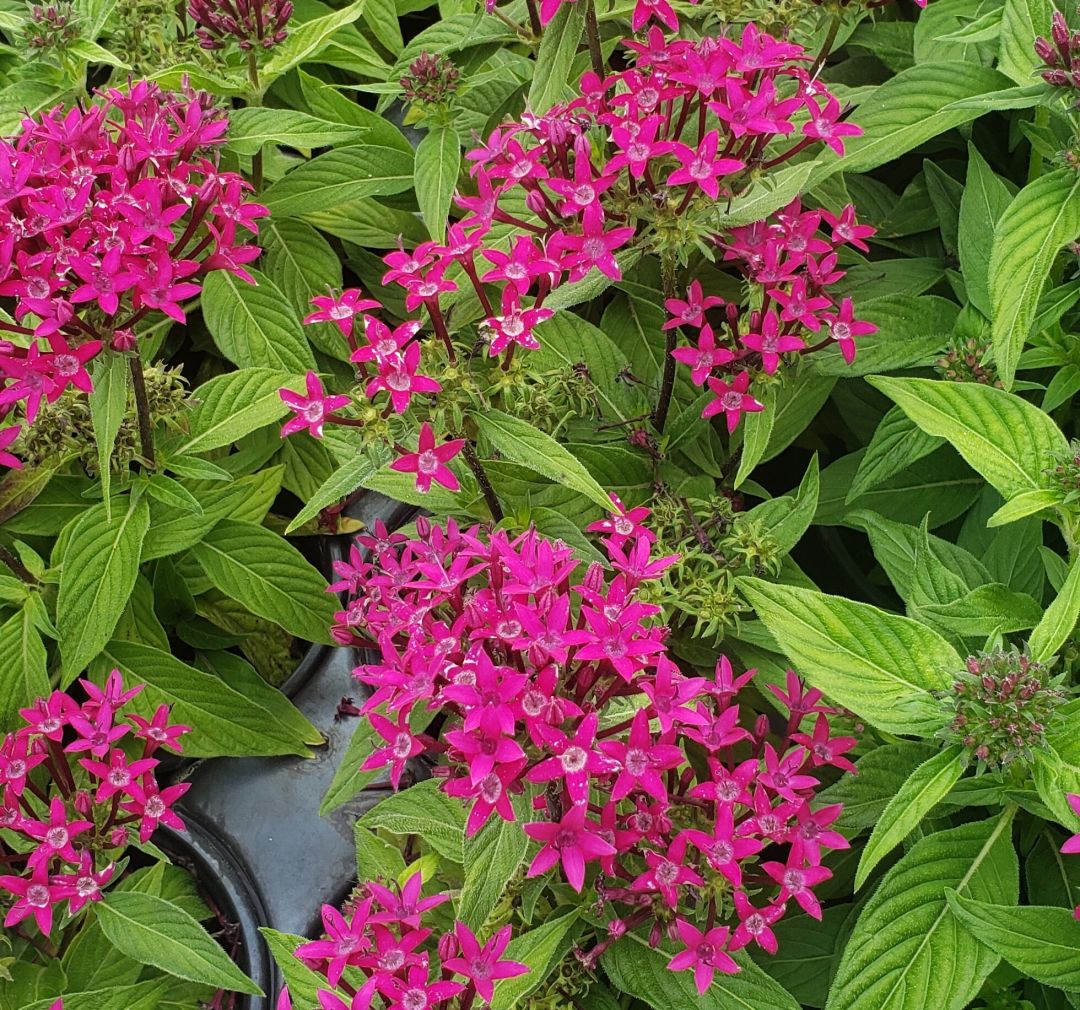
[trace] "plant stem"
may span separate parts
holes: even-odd
[[[247,64],[248,78],[252,88],[252,92],[247,103],[249,107],[257,107],[262,105],[262,92],[260,84],[256,52],[253,48],[247,52]],[[263,153],[261,147],[252,157],[252,183],[256,191],[261,190],[263,182]]]
[[[129,359],[136,406],[142,456],[149,469],[156,469],[156,461],[154,449],[153,426],[146,389],[141,358],[137,350]]]
[[[0,545],[0,560],[19,578],[28,585],[35,586],[38,584],[38,580],[26,567],[17,556],[2,545]]]
[[[1032,146],[1029,159],[1027,180],[1029,184],[1041,176],[1044,170],[1044,165],[1042,156],[1033,144]],[[1044,107],[1036,107],[1033,124],[1036,128],[1048,126],[1050,110]]]
[[[605,75],[605,67],[600,42],[599,27],[595,7],[595,0],[587,0],[585,14],[585,24],[591,63],[593,71],[599,78],[603,79]]]
[[[477,480],[493,518],[497,523],[504,518],[504,513],[488,476],[479,458],[471,441],[466,440],[463,450],[463,454],[467,464]]]
[[[529,17],[530,28],[534,38],[538,40],[541,38],[543,31],[540,21],[538,11],[535,0],[526,0],[526,4]]]
[[[662,433],[667,419],[673,394],[676,366],[676,362],[673,356],[676,346],[678,327],[673,327],[666,331],[664,368],[661,388],[653,418],[653,424],[658,433]],[[666,300],[675,298],[675,281],[676,265],[673,253],[665,252],[662,262],[662,282]]]
[[[829,56],[838,33],[841,21],[840,15],[836,14],[832,19],[821,50],[816,58],[809,71],[809,75],[811,79],[815,78],[820,71]]]

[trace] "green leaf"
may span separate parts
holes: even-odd
[[[460,141],[456,131],[451,124],[439,124],[431,127],[418,145],[415,157],[415,190],[418,205],[429,234],[437,243],[445,240],[447,219],[461,164]]]
[[[1080,234],[1080,176],[1072,169],[1065,168],[1050,172],[1032,181],[1020,191],[996,222],[988,271],[988,288],[991,307],[992,331],[995,361],[1006,390],[1012,386],[1021,351],[1031,331],[1038,304],[1054,261],[1062,247]]]
[[[401,848],[359,824],[355,824],[354,831],[358,880],[396,880],[407,870]]]
[[[162,1000],[177,983],[168,979],[159,977],[147,979],[141,982],[93,990],[65,991],[63,995],[63,1010],[159,1010],[162,1006]],[[51,1010],[57,1003],[51,996],[24,1006],[19,1010]]]
[[[12,729],[18,721],[17,709],[30,705],[36,698],[47,697],[51,691],[47,670],[47,655],[41,636],[34,624],[29,608],[21,607],[0,626],[0,670],[4,671],[0,679],[0,729]]]
[[[70,683],[102,649],[109,640],[126,605],[137,577],[142,545],[149,527],[149,510],[145,498],[136,502],[129,500],[127,508],[107,517],[105,503],[93,506],[71,525],[61,563],[63,570],[57,599],[56,616],[63,670],[62,684]]]
[[[147,894],[113,890],[95,907],[102,928],[113,945],[138,962],[158,968],[172,976],[236,992],[263,995],[261,990],[229,959],[225,952],[195,919],[172,903]]]
[[[440,791],[438,780],[426,780],[394,794],[381,801],[360,819],[360,823],[370,829],[381,828],[398,835],[418,835],[445,857],[459,864],[463,862],[465,812],[462,803]]]
[[[925,433],[946,438],[968,463],[1007,499],[1026,491],[1040,488],[1043,470],[1049,458],[1067,449],[1066,439],[1049,416],[1014,394],[996,388],[975,383],[951,383],[928,379],[879,377],[866,380],[896,402]]]
[[[1045,985],[1075,991],[1080,990],[1080,924],[1069,909],[1045,906],[1019,907],[986,902],[963,896],[951,889],[946,891],[949,908],[975,939],[1006,960],[1021,973]]]
[[[367,0],[363,9],[363,20],[376,38],[389,53],[396,53],[405,47],[398,19],[398,8],[394,0]]]
[[[295,636],[306,641],[333,644],[329,632],[336,606],[336,599],[328,593],[325,579],[295,548],[279,535],[259,525],[223,519],[191,550],[215,587],[257,615],[277,624]]]
[[[288,525],[285,533],[290,533],[301,526],[328,506],[334,504],[354,491],[375,474],[389,461],[391,454],[388,447],[380,445],[369,449],[369,455],[359,453],[330,475],[295,518]]]
[[[912,772],[886,806],[863,850],[855,877],[855,890],[861,888],[876,865],[918,827],[923,818],[947,795],[962,775],[966,766],[964,749],[959,744],[950,746],[922,764]]]
[[[1020,86],[1031,84],[1035,70],[1042,67],[1042,62],[1033,51],[1036,37],[1047,34],[1055,8],[1049,0],[1005,0],[999,39],[998,68]]]
[[[793,493],[768,500],[759,504],[747,512],[737,514],[735,518],[736,530],[741,526],[750,527],[759,536],[763,534],[782,553],[790,552],[800,540],[811,524],[816,507],[820,488],[820,480],[818,459],[815,453],[799,486]]]
[[[280,219],[318,211],[365,197],[396,194],[408,190],[413,185],[413,156],[398,149],[367,144],[344,147],[321,155],[294,168],[266,190],[263,201],[274,216]]]
[[[1030,637],[1029,646],[1032,656],[1036,661],[1046,663],[1052,658],[1071,635],[1080,616],[1080,562],[1074,561],[1070,567],[1068,576],[1058,595],[1046,610]]]
[[[303,391],[304,379],[273,368],[253,368],[241,369],[216,376],[200,386],[193,395],[199,404],[189,416],[189,437],[175,450],[182,454],[201,452],[233,444],[249,433],[281,418],[288,410],[278,393],[281,388]]]
[[[880,421],[860,462],[846,499],[848,503],[892,477],[912,463],[927,456],[942,444],[943,439],[925,433],[897,407],[893,406]]]
[[[947,887],[982,901],[1015,902],[1018,891],[1018,868],[1010,831],[1012,812],[1006,811],[995,818],[941,831],[920,839],[885,876],[863,908],[841,957],[825,1010],[960,1010],[974,998],[999,958],[969,936],[949,908],[943,893]]]
[[[877,746],[856,761],[857,775],[845,775],[820,793],[819,797],[823,805],[842,804],[843,808],[836,824],[840,830],[860,831],[873,826],[879,821],[885,809],[909,776],[919,765],[933,757],[937,752],[937,745],[920,741],[901,741]]]
[[[197,499],[184,486],[174,479],[162,474],[152,474],[145,481],[146,492],[154,499],[165,505],[182,512],[189,512],[199,515],[203,515],[203,508]]]
[[[993,70],[969,63],[957,62],[922,63],[903,71],[877,88],[869,98],[860,104],[854,119],[863,129],[863,136],[845,138],[845,157],[824,162],[815,175],[818,179],[838,171],[847,173],[865,172],[891,161],[936,136],[979,116],[984,110],[947,108],[951,103],[1008,86],[1007,78]]]
[[[741,970],[736,974],[716,974],[704,995],[698,995],[691,971],[672,972],[668,967],[669,954],[650,948],[634,934],[616,941],[602,956],[601,962],[616,989],[629,994],[657,1010],[692,1007],[696,1010],[799,1010],[799,1005],[789,993],[741,952],[735,956]]]
[[[272,50],[273,56],[260,68],[260,78],[264,89],[274,80],[306,61],[315,57],[329,42],[332,35],[341,28],[357,20],[364,10],[365,0],[357,0],[341,9],[303,23],[290,25],[288,38]]]
[[[734,487],[739,488],[763,458],[768,447],[776,416],[776,386],[769,386],[763,395],[764,410],[745,416],[742,427],[742,446],[738,468],[734,481]]]
[[[202,296],[203,317],[215,344],[228,359],[241,368],[273,369],[294,375],[315,369],[315,361],[301,327],[300,319],[286,298],[268,278],[252,270],[256,285],[246,284],[227,271],[217,271],[207,276]]]
[[[505,821],[500,817],[493,817],[473,836],[464,840],[463,851],[465,876],[456,907],[457,917],[478,932],[494,908],[500,896],[515,875],[526,854],[528,842],[520,821]]]
[[[545,113],[556,103],[562,101],[568,83],[572,78],[571,69],[583,34],[585,22],[585,8],[578,4],[561,5],[552,19],[545,27],[538,51],[528,98],[528,108],[537,114]]]
[[[98,469],[107,515],[111,514],[110,486],[112,474],[111,459],[117,435],[127,409],[128,375],[128,360],[124,355],[108,353],[98,357],[94,364],[92,372],[92,391],[88,396],[94,433],[94,438],[98,452]]]
[[[254,155],[267,144],[290,147],[306,151],[354,140],[363,135],[364,131],[360,128],[325,121],[295,110],[260,107],[249,107],[231,111],[227,147],[242,155]]]
[[[530,969],[527,973],[513,978],[496,981],[490,1010],[509,1010],[522,1005],[527,997],[544,982],[566,954],[580,927],[579,910],[575,908],[568,913],[549,920],[537,927],[517,935],[509,942],[503,957],[526,964]]]
[[[295,956],[296,949],[302,944],[308,942],[307,938],[285,933],[266,927],[259,927],[259,931],[265,940],[271,954],[281,970],[282,977],[290,992],[293,1007],[297,1010],[316,1010],[319,1004],[318,990],[327,988],[327,977],[313,971]]]
[[[588,497],[606,511],[610,510],[611,502],[609,496],[578,459],[552,438],[526,421],[496,410],[489,410],[482,413],[476,412],[471,413],[480,433],[504,458],[527,468]]]
[[[104,660],[121,671],[127,681],[145,684],[145,689],[133,704],[148,716],[160,705],[171,705],[173,721],[192,726],[192,732],[183,738],[184,753],[192,757],[229,757],[289,755],[308,756],[311,731],[293,718],[284,719],[279,716],[282,695],[263,680],[231,684],[219,677],[183,663],[165,651],[143,644],[115,639],[105,647]]]
[[[1010,499],[990,516],[986,524],[989,528],[1003,526],[1059,504],[1062,496],[1057,492],[1043,489],[1024,492]]]
[[[978,587],[949,602],[922,604],[913,607],[913,613],[928,623],[954,635],[966,638],[985,638],[997,632],[1006,634],[1034,627],[1043,615],[1042,606],[1027,594],[1014,591],[999,583],[989,583]]]
[[[965,186],[961,201],[958,242],[958,253],[969,300],[985,317],[990,318],[991,312],[988,278],[992,244],[987,239],[1011,202],[1013,196],[1006,184],[991,169],[974,144],[968,144],[968,167]]]
[[[885,612],[870,605],[791,586],[774,585],[759,579],[739,578],[738,586],[792,663],[810,683],[869,722],[886,732],[930,736],[943,726],[944,716],[931,692],[948,687],[950,671],[961,669],[961,660],[953,648],[935,632],[913,620]]]

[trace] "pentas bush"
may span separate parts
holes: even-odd
[[[184,305],[199,293],[203,276],[224,269],[250,282],[245,266],[260,253],[248,240],[266,209],[249,199],[250,187],[239,174],[219,170],[216,153],[229,123],[204,93],[169,94],[150,82],[137,82],[126,93],[113,88],[88,107],[59,108],[24,121],[18,136],[0,142],[0,278],[0,295],[12,299],[14,322],[0,320],[0,330],[12,335],[0,348],[0,405],[6,413],[21,404],[24,420],[32,425],[43,402],[53,403],[68,389],[91,390],[87,364],[105,348],[138,353],[136,328],[150,313],[159,312],[182,324],[187,319]]]
[[[358,667],[355,676],[372,691],[360,710],[370,722],[375,746],[362,769],[387,768],[396,787],[411,762],[427,757],[442,791],[467,805],[465,835],[474,837],[492,818],[521,823],[534,848],[525,878],[553,875],[567,883],[598,923],[596,935],[578,941],[578,958],[592,967],[614,941],[639,931],[654,948],[667,936],[680,948],[668,965],[672,970],[692,969],[698,991],[704,994],[715,974],[740,971],[731,954],[751,944],[776,953],[775,925],[792,907],[821,919],[815,888],[832,875],[822,864],[827,852],[849,846],[832,826],[842,808],[813,803],[826,771],[853,767],[845,756],[857,739],[834,734],[829,720],[839,714],[789,671],[786,686],[768,685],[784,720],[776,725],[741,708],[756,671],[737,674],[723,656],[711,678],[684,675],[666,650],[667,629],[656,621],[659,608],[648,601],[650,586],[677,558],[652,556],[646,509],[597,524],[609,563],[583,566],[572,549],[531,529],[517,536],[479,526],[467,530],[418,519],[414,537],[380,528],[358,539],[349,561],[336,564],[349,604],[339,613],[334,635],[344,643],[377,645],[378,660]],[[360,966],[372,955],[360,944],[353,955]]]
[[[0,825],[5,833],[0,852],[5,872],[0,877],[0,901],[7,905],[3,925],[14,928],[29,918],[47,939],[60,921],[60,908],[66,909],[65,925],[87,905],[101,900],[117,870],[116,859],[136,840],[147,843],[160,823],[182,831],[183,823],[171,807],[191,786],[187,782],[161,787],[155,775],[160,752],[182,753],[180,739],[189,728],[170,721],[169,707],[160,705],[149,719],[125,710],[143,687],[125,688],[119,671],[114,669],[100,686],[89,680],[79,682],[85,697],[80,701],[70,693],[56,691],[20,712],[24,725],[0,741]]]
[[[461,416],[477,397],[497,400],[511,388],[514,353],[541,347],[539,327],[555,314],[548,301],[566,286],[593,280],[620,281],[625,267],[645,256],[658,256],[670,313],[663,376],[652,413],[653,427],[662,432],[671,405],[677,360],[690,365],[693,381],[715,393],[702,416],[723,413],[732,432],[743,414],[762,409],[750,388],[803,355],[837,343],[850,363],[858,339],[877,328],[857,318],[852,301],[828,292],[844,276],[837,255],[845,245],[864,251],[874,228],[858,224],[852,206],[837,214],[802,209],[798,200],[760,223],[725,229],[723,205],[773,169],[823,143],[842,155],[844,138],[859,134],[838,101],[814,76],[802,47],[757,31],[752,23],[739,35],[673,40],[655,27],[644,40],[624,43],[635,65],[626,71],[583,77],[576,100],[498,127],[483,145],[466,152],[474,191],[457,195],[462,218],[450,225],[446,242],[430,241],[386,254],[382,284],[401,289],[406,311],[415,315],[394,326],[378,301],[353,288],[318,299],[307,323],[335,322],[349,342],[362,393],[387,415],[426,410],[434,429],[461,435]],[[350,417],[347,401],[329,398],[314,384],[305,398],[283,390],[282,398],[298,415],[282,433],[304,427],[318,436],[325,421],[363,426],[368,438],[384,437],[404,456],[397,426],[378,425],[370,412]],[[727,264],[749,282],[744,299],[730,305],[693,282],[685,300],[679,297],[678,273],[693,252]],[[456,491],[458,481],[445,469],[440,481],[422,449],[426,477]],[[499,364],[477,377],[474,356],[481,349]],[[694,343],[678,349],[680,332]]]

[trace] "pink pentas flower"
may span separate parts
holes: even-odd
[[[736,359],[735,353],[726,347],[716,345],[713,328],[706,323],[701,329],[696,346],[676,348],[671,354],[675,359],[691,368],[691,380],[695,386],[702,386],[717,367],[730,363]],[[743,336],[743,343],[747,342]]]
[[[854,360],[856,352],[855,338],[868,335],[877,332],[877,326],[866,321],[859,321],[854,318],[854,308],[851,298],[844,298],[838,312],[822,314],[822,318],[828,328],[829,335],[839,346],[845,361],[849,364]]]
[[[482,946],[473,932],[463,923],[457,920],[454,926],[454,936],[458,946],[457,956],[443,960],[443,968],[456,973],[471,981],[480,997],[490,1004],[494,994],[494,982],[503,979],[516,977],[528,973],[529,969],[524,963],[502,958],[513,933],[510,926],[505,926],[496,932]]]
[[[20,425],[13,425],[0,430],[0,466],[5,466],[15,469],[22,469],[22,463],[17,457],[5,450],[17,439],[22,429]]]
[[[184,830],[184,823],[170,807],[191,788],[191,782],[185,782],[169,786],[162,790],[150,776],[144,776],[141,783],[131,787],[130,792],[131,799],[120,804],[121,808],[135,815],[139,820],[139,842],[147,842],[160,823],[177,830]]]
[[[428,492],[433,482],[455,492],[460,489],[459,480],[446,464],[460,453],[465,443],[464,439],[449,440],[437,446],[432,428],[427,422],[422,422],[420,429],[417,452],[404,454],[391,463],[390,468],[395,471],[416,474],[416,490],[422,494]]]
[[[370,400],[380,391],[387,391],[394,413],[402,414],[409,408],[413,396],[417,394],[433,394],[441,391],[441,385],[431,377],[419,374],[421,350],[419,343],[410,343],[402,355],[396,355],[378,362],[378,372],[366,385],[365,394]]]
[[[449,894],[439,894],[426,897],[422,897],[423,877],[418,870],[408,878],[397,892],[374,882],[368,882],[366,889],[384,911],[372,914],[372,923],[399,922],[411,928],[419,928],[423,914],[449,900]]]
[[[822,916],[820,903],[813,893],[812,887],[832,877],[832,872],[822,866],[805,866],[790,862],[786,865],[775,861],[762,862],[762,869],[780,885],[781,889],[778,901],[782,903],[790,898],[794,898],[801,908],[811,917],[820,920]]]
[[[644,538],[649,542],[655,542],[655,534],[644,525],[650,514],[650,510],[644,506],[627,509],[618,496],[610,491],[609,496],[615,509],[608,517],[590,524],[585,528],[587,532],[603,533],[610,542],[620,545],[632,538]]]
[[[32,916],[42,934],[48,936],[52,931],[54,907],[67,896],[67,886],[56,883],[51,879],[45,862],[40,862],[33,866],[30,877],[10,876],[0,876],[0,888],[15,896],[16,900],[5,916],[4,925],[7,929]]]
[[[708,388],[717,397],[702,410],[702,417],[707,418],[723,412],[726,418],[728,431],[733,433],[744,413],[758,412],[764,409],[763,405],[748,393],[750,382],[750,372],[742,371],[732,379],[731,383],[715,378],[709,378],[707,382]]]
[[[347,339],[353,335],[356,317],[371,309],[381,308],[381,304],[376,299],[364,298],[362,292],[358,287],[344,290],[337,294],[313,297],[310,302],[317,309],[304,318],[304,324],[312,324],[320,322],[329,322],[334,324]]]
[[[704,296],[700,280],[693,280],[689,286],[686,300],[674,298],[665,300],[664,306],[670,317],[661,328],[665,330],[683,326],[701,329],[706,323],[706,313],[709,309],[725,305],[724,299],[715,295]]]
[[[128,796],[133,796],[132,789],[139,777],[155,768],[159,762],[148,757],[130,762],[122,749],[116,748],[111,751],[108,763],[82,758],[78,763],[100,782],[95,797],[95,803],[101,803],[119,793]]]
[[[579,893],[583,889],[587,863],[614,853],[614,847],[600,835],[597,825],[586,818],[584,805],[575,805],[556,823],[529,823],[524,825],[524,830],[529,837],[542,843],[542,847],[533,859],[527,872],[529,878],[546,872],[560,862],[568,883]]]
[[[24,822],[23,831],[40,844],[29,856],[28,864],[34,866],[40,863],[48,864],[55,856],[69,863],[77,863],[79,859],[74,844],[79,835],[93,828],[92,822],[84,820],[70,820],[64,800],[57,796],[50,801],[48,822],[30,820]]]
[[[780,321],[775,312],[769,310],[758,320],[751,323],[756,329],[741,335],[740,339],[743,345],[761,355],[762,367],[766,374],[774,374],[780,362],[780,355],[803,349],[806,344],[800,337],[782,332]]]
[[[368,922],[372,899],[367,898],[357,906],[347,918],[331,905],[323,904],[321,912],[323,929],[326,939],[303,944],[296,949],[295,954],[298,958],[319,960],[327,962],[326,977],[331,986],[337,986],[344,971],[350,965],[357,965],[373,944],[368,934]]]
[[[720,139],[719,132],[714,130],[705,135],[695,149],[679,142],[673,143],[673,152],[682,165],[667,177],[667,185],[695,185],[714,200],[719,197],[719,180],[742,170],[746,167],[744,162],[735,158],[717,156]]]
[[[376,362],[391,362],[415,339],[420,327],[420,321],[409,320],[392,329],[384,323],[374,317],[366,317],[366,336],[368,343],[357,347],[350,356],[350,361],[357,363]]]
[[[726,974],[736,974],[741,969],[725,949],[730,933],[729,927],[717,926],[705,931],[700,930],[687,920],[678,917],[675,921],[678,935],[685,949],[672,957],[668,964],[669,970],[678,971],[693,969],[696,987],[701,996],[707,992],[717,971]]]
[[[425,750],[425,745],[412,734],[403,713],[396,724],[374,712],[367,717],[387,745],[374,751],[360,767],[364,770],[372,770],[389,764],[391,768],[391,783],[396,789],[408,761]]]
[[[446,1002],[465,989],[463,983],[452,981],[431,981],[428,967],[424,965],[410,968],[405,979],[395,976],[390,978],[382,990],[387,1002],[387,1010],[414,1010],[435,1007]]]
[[[305,429],[314,437],[321,438],[326,421],[332,417],[335,412],[349,405],[353,401],[349,395],[327,395],[321,379],[315,372],[309,371],[306,377],[307,395],[298,394],[286,388],[279,389],[280,399],[296,414],[280,429],[283,438]]]
[[[115,865],[110,863],[100,871],[94,871],[92,858],[89,852],[84,851],[81,855],[78,869],[75,873],[55,875],[52,882],[68,897],[68,914],[74,916],[88,904],[102,900],[103,896],[102,889],[111,881],[116,869]]]
[[[745,893],[736,891],[733,898],[739,923],[733,932],[729,945],[730,950],[735,951],[743,948],[752,942],[771,955],[778,952],[778,942],[772,927],[786,912],[782,904],[774,904],[761,908],[755,907]]]

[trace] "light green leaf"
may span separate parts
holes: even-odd
[[[988,287],[992,316],[992,332],[995,361],[1006,390],[1012,386],[1021,352],[1031,330],[1038,304],[1054,261],[1062,247],[1080,235],[1080,176],[1073,169],[1063,168],[1038,177],[1021,190],[996,222],[988,271]]]
[[[34,625],[29,608],[21,607],[0,626],[0,670],[4,671],[0,679],[0,730],[11,730],[18,721],[17,709],[31,704],[36,698],[49,696],[50,691],[46,651],[40,634]]]
[[[855,877],[855,889],[861,888],[876,865],[908,836],[922,820],[950,791],[963,774],[966,765],[964,749],[959,745],[952,745],[922,764],[912,772],[886,806],[863,850]]]
[[[1073,991],[1080,991],[1080,924],[1069,909],[1045,906],[1018,907],[977,900],[948,889],[946,894],[950,909],[975,939],[1006,960],[1021,973],[1045,985]]]
[[[1073,632],[1080,614],[1080,562],[1074,561],[1070,567],[1068,577],[1057,596],[1047,609],[1029,638],[1029,647],[1033,658],[1039,662],[1048,662],[1057,652]]]
[[[990,583],[976,588],[954,599],[940,603],[920,603],[912,608],[912,612],[931,625],[964,638],[984,638],[996,632],[1008,634],[1034,627],[1043,615],[1042,606],[1027,594],[1014,591],[999,583]]]
[[[533,113],[540,114],[545,113],[556,103],[561,101],[571,77],[571,70],[584,29],[585,19],[585,8],[579,4],[567,4],[559,7],[551,21],[546,25],[537,54],[532,83],[528,94],[528,106]]]
[[[481,434],[506,459],[528,468],[589,498],[606,511],[610,510],[611,502],[607,493],[591,475],[581,462],[550,436],[523,420],[497,410],[489,410],[482,413],[476,412],[471,414]]]
[[[475,931],[479,931],[494,908],[500,896],[513,878],[526,854],[528,842],[520,821],[505,821],[500,817],[493,817],[473,836],[464,840],[463,851],[465,875],[456,908],[458,918]]]
[[[256,285],[246,284],[227,271],[217,271],[207,276],[202,296],[203,316],[214,342],[226,357],[239,367],[273,369],[295,375],[315,368],[315,361],[301,327],[300,319],[286,298],[268,278],[252,270]]]
[[[260,69],[260,76],[264,89],[274,80],[306,61],[315,57],[329,42],[332,35],[341,28],[357,20],[364,10],[365,0],[356,0],[343,8],[297,25],[290,25],[289,36],[284,42],[273,49],[273,55]]]
[[[1055,8],[1049,0],[1005,0],[999,39],[998,68],[1020,86],[1031,84],[1035,69],[1042,67],[1042,63],[1033,50],[1036,37],[1047,34]]]
[[[62,557],[62,576],[57,600],[56,623],[59,632],[63,671],[62,684],[70,683],[102,649],[109,640],[126,605],[137,577],[142,545],[149,527],[149,510],[145,498],[133,503],[130,498],[122,512],[119,508],[108,519],[104,502],[91,507],[72,525]]]
[[[332,473],[287,527],[286,532],[292,532],[328,506],[334,504],[354,491],[375,474],[389,461],[391,454],[388,447],[380,446],[369,450],[369,455],[358,453],[341,467]]]
[[[328,152],[298,166],[272,185],[264,194],[263,201],[274,216],[280,219],[312,213],[365,197],[396,194],[408,190],[413,184],[413,156],[397,149],[365,144],[345,147]]]
[[[111,514],[110,484],[112,475],[111,458],[119,429],[126,412],[128,387],[128,359],[124,356],[113,352],[98,356],[93,366],[92,377],[93,390],[88,396],[95,439],[98,451],[98,469],[107,516]]]
[[[194,918],[170,902],[147,894],[113,890],[95,907],[102,928],[112,943],[126,955],[141,963],[158,968],[172,976],[203,983],[230,991],[262,995],[262,991],[230,960],[223,949]]]
[[[159,1010],[163,1005],[163,1000],[176,984],[172,979],[159,977],[147,979],[141,982],[93,990],[65,991],[63,995],[63,1010]],[[53,1010],[57,1003],[51,996],[21,1007],[20,1010]]]
[[[1003,526],[1057,505],[1061,503],[1061,495],[1057,492],[1045,489],[1039,489],[1020,493],[1006,502],[990,516],[986,524],[989,528]]]
[[[308,942],[307,938],[285,933],[266,927],[260,927],[259,931],[265,940],[271,954],[281,970],[281,974],[289,990],[293,1007],[297,1010],[315,1010],[319,1003],[318,990],[327,986],[326,977],[309,968],[295,956],[296,949],[302,944]]]
[[[465,811],[461,802],[441,791],[437,779],[424,781],[391,795],[376,805],[360,819],[360,823],[370,829],[381,828],[398,835],[419,835],[443,856],[457,863],[463,863]]]
[[[986,241],[1012,200],[1012,193],[999,176],[991,169],[974,144],[968,143],[968,167],[965,186],[961,201],[958,241],[958,253],[969,300],[985,317],[991,318],[991,307],[988,286],[989,267],[993,243]]]
[[[354,827],[358,880],[397,880],[406,872],[406,865],[400,847],[357,823]]]
[[[768,447],[776,416],[776,386],[769,386],[762,397],[763,410],[750,414],[744,418],[742,428],[742,446],[738,469],[734,481],[734,487],[739,488],[762,459]]]
[[[289,410],[278,393],[282,387],[301,392],[304,387],[304,379],[276,368],[244,368],[216,376],[199,387],[193,395],[199,404],[189,416],[189,437],[175,450],[182,454],[202,452],[232,444],[251,432],[281,418]]]
[[[848,503],[892,477],[917,460],[925,457],[942,444],[943,439],[923,432],[898,406],[892,406],[880,421],[860,462],[846,499]]]
[[[969,464],[1007,499],[1026,491],[1041,488],[1043,470],[1050,457],[1067,449],[1067,442],[1053,420],[1039,409],[1015,395],[994,387],[973,383],[951,383],[928,379],[883,377],[878,376],[867,380],[896,402],[913,421],[928,434],[946,438]]]
[[[451,124],[432,125],[418,146],[415,157],[415,189],[417,201],[429,234],[437,243],[445,240],[447,219],[461,164],[460,142],[457,132]]]
[[[503,958],[527,964],[529,972],[516,977],[497,981],[490,1010],[511,1010],[525,1004],[526,997],[542,984],[566,954],[580,927],[579,910],[575,908],[568,913],[549,920],[537,927],[514,937],[507,946]]]
[[[825,1010],[962,1010],[975,996],[999,960],[997,956],[971,937],[950,910],[943,893],[947,887],[979,900],[1006,903],[1015,901],[1018,893],[1018,867],[1010,832],[1012,812],[1006,811],[991,820],[966,824],[922,837],[885,876],[863,908],[838,965]]]
[[[931,736],[943,725],[944,717],[931,692],[948,687],[950,671],[960,670],[962,661],[953,648],[935,632],[913,620],[885,612],[873,606],[801,588],[772,584],[759,579],[739,578],[738,586],[792,663],[809,682],[877,727],[891,733]]]
[[[376,38],[389,53],[396,53],[405,47],[398,19],[398,8],[394,0],[366,0],[363,12],[363,20]]]
[[[716,974],[704,995],[699,995],[694,984],[693,971],[672,972],[668,967],[669,954],[651,948],[633,934],[614,943],[602,956],[601,962],[617,990],[628,993],[657,1010],[673,1010],[677,1008],[693,1008],[697,1010],[798,1010],[799,1006],[794,997],[741,952],[735,956],[741,970],[736,974]]]
[[[325,579],[295,548],[279,535],[258,524],[223,519],[192,548],[193,554],[215,587],[259,616],[272,621],[302,640],[333,644],[329,632],[336,606],[335,598],[328,593]]]
[[[756,531],[756,535],[764,534],[781,553],[790,552],[799,541],[811,524],[816,507],[820,488],[820,479],[818,459],[815,453],[798,488],[792,493],[762,502],[747,512],[737,514],[735,518],[736,528],[746,525]]]
[[[354,140],[364,134],[363,129],[325,121],[295,110],[260,107],[248,107],[232,111],[227,146],[241,155],[254,155],[267,144],[290,147],[306,151]]]

